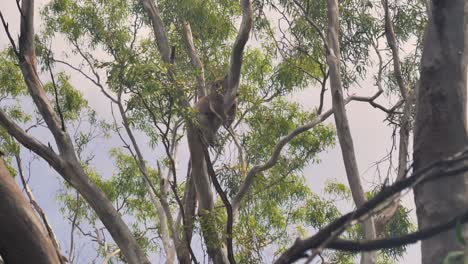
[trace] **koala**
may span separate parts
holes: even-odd
[[[226,129],[231,125],[235,117],[237,107],[236,103],[226,112],[224,108],[224,94],[227,89],[228,84],[227,75],[223,79],[219,79],[211,82],[209,95],[200,98],[195,105],[195,108],[198,112],[198,120],[201,131],[205,140],[210,146],[214,146],[217,140],[216,136],[218,129],[223,125]]]

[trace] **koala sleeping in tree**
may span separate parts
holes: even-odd
[[[208,96],[201,97],[194,107],[198,110],[198,118],[200,129],[206,142],[211,146],[214,146],[217,140],[216,135],[219,128],[223,125],[227,130],[234,120],[236,111],[236,101],[228,111],[225,111],[224,106],[224,94],[227,90],[228,82],[227,75],[224,78],[211,82],[210,92]]]

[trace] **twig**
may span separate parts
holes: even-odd
[[[51,47],[49,47],[46,64],[50,73],[50,75],[52,82],[54,90],[55,99],[58,113],[61,121],[62,131],[66,131],[64,118],[63,115],[59,101],[58,94],[58,89],[55,80],[54,75],[51,68],[50,61]]]
[[[32,206],[40,216],[43,223],[46,228],[48,235],[52,242],[55,248],[58,257],[61,263],[63,264],[66,259],[61,253],[59,244],[46,215],[40,206],[37,202],[25,178],[23,171],[22,163],[19,154],[15,154],[15,158],[18,169],[18,173],[19,175],[24,189]]]
[[[19,52],[13,39],[10,33],[9,29],[9,25],[5,20],[1,11],[0,12],[0,18],[2,22],[4,28],[8,38],[12,46],[12,48],[15,54],[18,58],[19,60],[21,57],[20,52]]]

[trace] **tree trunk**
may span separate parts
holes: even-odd
[[[58,255],[52,241],[46,233],[39,219],[35,214],[29,203],[22,194],[6,167],[4,161],[0,159],[0,249],[0,255],[6,263],[30,263],[47,264],[60,263]]]
[[[215,225],[214,210],[214,198],[211,186],[211,181],[208,174],[202,143],[200,142],[197,129],[189,122],[187,122],[187,135],[190,153],[192,169],[192,179],[193,179],[199,203],[199,213],[202,217],[200,218],[203,235],[209,256],[214,264],[222,264],[229,263],[227,257],[227,253],[217,229]]]
[[[353,199],[357,207],[359,207],[366,202],[364,191],[362,187],[353,144],[353,140],[351,135],[344,102],[342,88],[340,72],[340,51],[338,33],[339,35],[339,13],[337,0],[327,0],[328,29],[327,40],[328,45],[327,54],[327,62],[329,67],[331,92],[332,96],[332,103],[337,133],[341,149],[346,172]],[[364,232],[365,239],[375,239],[376,235],[373,219],[374,218],[370,217],[362,223]],[[376,263],[376,253],[372,252],[367,252],[362,254],[361,260],[361,264],[369,264]]]
[[[463,148],[467,143],[466,110],[467,54],[467,33],[465,16],[467,7],[467,0],[451,0],[447,1],[432,1],[431,12],[425,36],[421,65],[421,76],[417,99],[414,144],[414,171],[420,169],[435,161],[453,154]],[[442,222],[459,211],[468,208],[467,178],[468,172],[458,175],[417,185],[414,190],[419,228],[426,228]],[[455,231],[451,230],[421,242],[422,263],[439,263],[450,251],[462,249],[462,245],[457,241]]]

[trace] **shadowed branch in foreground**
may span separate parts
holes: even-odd
[[[462,213],[441,224],[428,228],[422,229],[416,232],[398,237],[393,238],[365,241],[352,241],[336,239],[329,239],[334,236],[338,237],[346,228],[343,228],[372,214],[373,210],[385,203],[399,197],[397,194],[406,189],[411,188],[420,183],[452,176],[468,170],[468,149],[466,146],[464,150],[448,158],[434,162],[428,166],[414,173],[406,179],[397,182],[390,186],[386,187],[374,197],[355,210],[340,217],[322,229],[314,236],[304,239],[297,239],[295,243],[276,261],[277,264],[284,263],[290,263],[308,256],[306,252],[310,250],[315,251],[326,248],[348,251],[370,251],[401,246],[423,240],[453,228],[458,223],[463,223],[468,221],[468,210]]]

